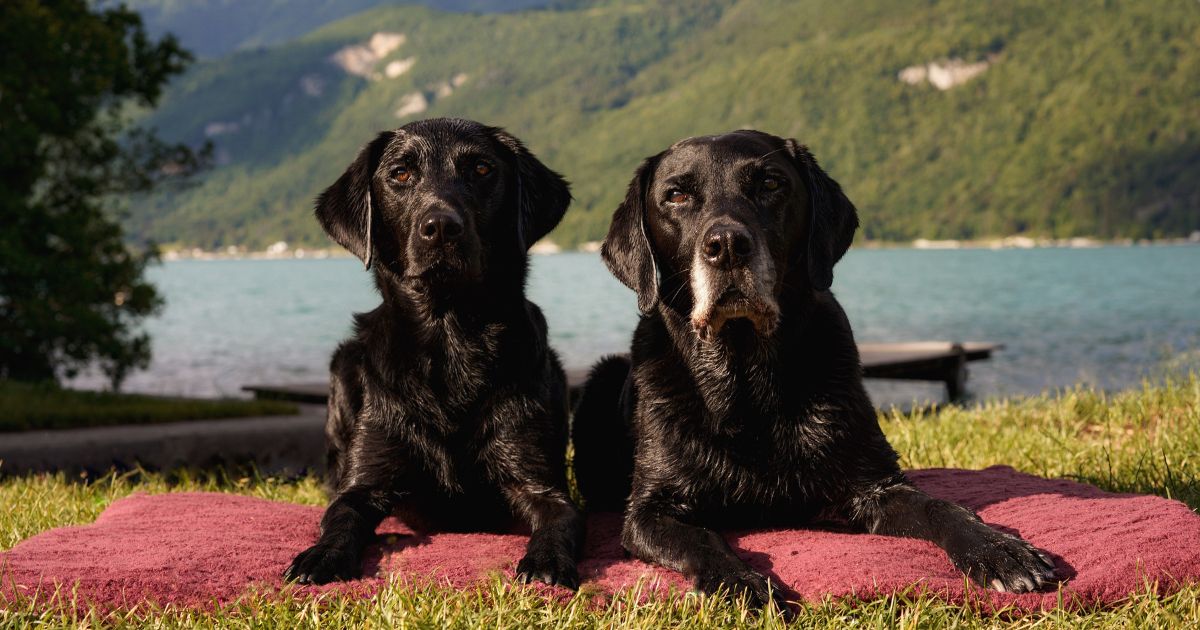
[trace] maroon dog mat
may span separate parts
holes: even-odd
[[[910,478],[930,494],[974,508],[987,523],[1020,535],[1055,557],[1059,574],[1069,577],[1059,592],[1016,595],[964,588],[964,578],[936,546],[922,541],[809,529],[731,532],[727,539],[747,562],[811,602],[827,596],[869,598],[891,593],[927,591],[954,603],[968,599],[990,609],[1007,606],[1028,610],[1055,607],[1060,600],[1072,607],[1112,604],[1149,586],[1164,594],[1200,580],[1200,517],[1182,503],[1153,496],[1114,494],[1071,481],[1041,479],[999,466],[980,471],[939,469],[911,471]],[[91,525],[56,529],[33,536],[0,556],[0,600],[17,595],[46,597],[57,588],[78,603],[114,608],[154,605],[206,606],[232,601],[250,592],[270,592],[284,587],[279,576],[292,558],[315,540],[322,508],[217,493],[179,493],[158,495],[136,495],[115,502]],[[358,593],[373,593],[390,573],[462,587],[472,586],[496,571],[510,577],[528,539],[520,535],[470,534],[416,535],[391,518],[378,529],[385,541],[368,553],[367,578],[348,585],[295,588],[300,593],[343,589]],[[605,514],[592,517],[580,572],[587,588],[611,593],[649,579],[660,590],[689,587],[678,574],[626,558],[619,544],[619,517]]]

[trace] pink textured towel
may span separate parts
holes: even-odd
[[[43,598],[59,584],[75,590],[77,601],[107,608],[126,608],[144,604],[202,606],[234,600],[247,593],[279,590],[280,574],[294,556],[314,541],[322,509],[225,494],[181,493],[149,496],[137,495],[115,502],[92,525],[62,528],[38,534],[0,555],[0,599],[41,590]],[[964,504],[978,511],[986,522],[1016,533],[1051,553],[1065,576],[1062,598],[1070,607],[1112,604],[1152,582],[1163,594],[1200,579],[1200,517],[1182,503],[1152,496],[1113,494],[1071,481],[1041,479],[1000,466],[978,471],[937,469],[910,472],[912,480],[932,495]],[[808,600],[842,596],[866,597],[921,588],[955,603],[969,598],[987,608],[1009,606],[1029,610],[1057,606],[1059,593],[1012,595],[973,589],[965,594],[963,578],[935,545],[920,541],[831,531],[797,529],[729,533],[728,539],[743,558]],[[510,576],[527,540],[523,535],[451,534],[416,536],[395,520],[387,520],[378,532],[392,535],[369,554],[367,575],[403,574],[417,580],[431,578],[460,588],[476,584],[494,570]],[[658,578],[660,588],[688,586],[678,574],[625,558],[619,544],[619,517],[603,514],[592,517],[580,573],[586,584],[608,592],[631,586],[643,577]],[[298,588],[297,592],[318,592],[334,588],[370,594],[384,582],[379,576],[348,585]]]

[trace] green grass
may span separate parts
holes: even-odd
[[[189,420],[296,414],[298,410],[294,404],[278,401],[175,398],[63,389],[53,385],[30,385],[0,380],[0,433],[44,429],[61,429],[133,424],[148,424]]]
[[[625,628],[638,629],[677,628],[780,628],[786,625],[780,618],[757,615],[738,605],[715,599],[682,594],[660,601],[640,602],[636,589],[598,606],[584,596],[557,603],[497,578],[475,589],[459,591],[427,585],[410,586],[395,581],[371,600],[340,597],[250,599],[212,611],[148,610],[110,614],[72,614],[19,607],[0,612],[0,628],[78,628],[110,627],[201,628],[216,627],[290,629],[299,628]],[[928,597],[892,597],[869,602],[825,602],[804,606],[791,628],[916,628],[939,627],[976,628],[1185,628],[1200,623],[1200,589],[1192,588],[1166,598],[1140,593],[1116,609],[1080,614],[1055,610],[1022,619],[978,614],[960,606],[948,605]]]
[[[1030,473],[1078,479],[1114,491],[1147,492],[1178,499],[1197,509],[1200,503],[1200,375],[1194,375],[1115,395],[1080,389],[1030,399],[989,403],[972,409],[950,409],[907,416],[895,414],[883,418],[883,426],[902,456],[906,467],[953,466],[975,468],[1004,463]],[[683,594],[664,601],[639,603],[637,592],[622,593],[606,603],[596,601],[588,591],[566,602],[553,601],[496,578],[480,587],[459,591],[431,585],[394,582],[375,599],[361,600],[333,595],[314,598],[253,596],[211,612],[143,609],[120,613],[46,611],[32,602],[19,602],[0,612],[0,627],[46,627],[149,626],[165,628],[224,627],[300,628],[315,627],[477,627],[768,628],[782,625],[776,618],[755,615],[737,604]],[[135,473],[80,480],[59,474],[7,479],[0,483],[0,505],[13,507],[0,513],[0,549],[7,549],[29,535],[52,527],[91,522],[111,501],[136,491],[153,493],[202,489],[243,494],[316,505],[324,501],[318,481],[312,478],[288,480],[216,472]],[[854,627],[1077,628],[1195,627],[1200,621],[1200,584],[1168,597],[1139,592],[1115,609],[1072,612],[1057,610],[1026,616],[988,615],[919,595],[901,595],[870,602],[828,601],[804,605],[796,622],[799,627],[830,628]]]

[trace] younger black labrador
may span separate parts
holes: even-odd
[[[296,557],[284,576],[302,583],[321,583],[360,576],[364,550],[382,519],[393,512],[416,530],[503,530],[519,518],[532,528],[527,553],[517,566],[518,578],[577,588],[576,558],[584,529],[581,517],[568,495],[565,468],[568,407],[563,369],[547,341],[547,325],[539,308],[524,297],[528,247],[558,224],[571,199],[567,183],[533,156],[517,139],[500,129],[456,118],[418,121],[379,135],[317,200],[316,217],[334,239],[372,267],[382,304],[372,311],[355,315],[355,334],[338,348],[331,362],[331,388],[327,424],[328,476],[333,498],[324,515],[316,544]]]
[[[804,523],[820,517],[837,518],[864,532],[927,539],[943,548],[955,565],[977,583],[1002,591],[1023,592],[1044,588],[1054,580],[1053,565],[1046,555],[1019,538],[990,528],[968,509],[927,496],[904,477],[863,387],[860,359],[848,320],[830,290],[833,266],[849,247],[858,224],[856,209],[803,145],[754,130],[687,139],[646,160],[638,170],[602,244],[602,257],[614,276],[636,291],[642,316],[633,337],[631,359],[609,358],[596,365],[577,406],[574,423],[575,467],[578,485],[590,508],[625,509],[623,544],[634,556],[685,573],[701,591],[744,593],[756,604],[781,603],[777,588],[741,560],[715,529]]]

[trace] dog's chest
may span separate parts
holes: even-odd
[[[453,329],[448,330],[436,347],[427,349],[418,356],[418,368],[408,374],[397,400],[408,419],[396,438],[410,443],[422,468],[436,480],[437,492],[457,496],[475,496],[480,492],[490,493],[495,491],[492,474],[485,464],[496,445],[495,419],[513,394],[510,385],[523,375],[505,367],[514,361],[514,353],[522,350],[503,343],[505,328],[498,323],[475,329],[469,334]]]
[[[498,375],[497,371],[500,339],[504,327],[498,324],[485,325],[478,333],[468,334],[458,328],[455,322],[448,322],[437,343],[419,356],[420,366],[419,375],[438,405],[449,411],[469,412],[481,398],[485,397],[488,389]]]
[[[695,450],[706,454],[696,462],[705,462],[689,473],[707,480],[705,491],[729,504],[754,505],[770,505],[824,496],[831,480],[838,477],[838,447],[831,427],[810,418],[791,420],[777,418],[767,424],[762,417],[739,418],[743,430],[733,434],[714,433],[706,436]]]
[[[488,472],[482,464],[483,456],[490,446],[490,435],[478,412],[461,413],[448,410],[441,406],[417,406],[413,407],[409,418],[390,437],[406,456],[413,474],[409,480],[414,492],[442,497],[461,496],[476,496],[482,491],[493,489]]]
[[[847,436],[837,417],[805,401],[798,387],[789,392],[778,389],[768,375],[743,374],[720,380],[727,388],[707,387],[700,380],[689,419],[680,418],[681,430],[675,435],[679,443],[673,450],[693,454],[675,461],[680,468],[677,478],[695,480],[690,493],[701,501],[744,506],[795,505],[809,499],[819,502],[829,494],[828,488],[843,474]]]
[[[723,420],[735,419],[749,415],[766,415],[777,413],[782,401],[774,363],[766,357],[756,357],[752,360],[738,360],[722,353],[705,354],[701,353],[691,371],[695,384],[693,391],[698,398],[704,413],[713,425],[736,426]]]

